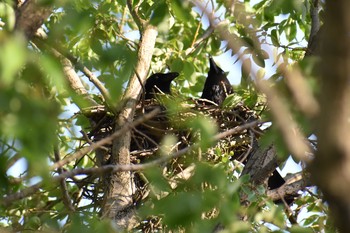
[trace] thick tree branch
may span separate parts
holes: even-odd
[[[249,159],[242,172],[242,175],[249,174],[251,178],[251,182],[258,185],[264,183],[276,168],[278,166],[275,146],[272,144],[267,148],[263,148],[257,144],[257,141],[253,147],[253,150]]]
[[[115,129],[117,130],[128,122],[132,121],[133,117],[134,117],[136,105],[139,100],[141,94],[142,86],[145,82],[148,75],[157,35],[157,30],[154,26],[143,23],[141,34],[141,40],[140,40],[135,71],[128,84],[128,86],[124,94],[121,107],[117,117]],[[134,191],[132,175],[130,172],[122,172],[120,173],[111,175],[106,192],[104,204],[102,207],[102,215],[114,219],[119,227],[126,229],[132,228],[134,223],[136,223],[134,214],[128,211],[127,213],[123,210],[133,203],[132,196]],[[130,164],[130,152],[131,132],[127,131],[123,137],[113,141],[112,150],[111,162],[113,165],[120,164]],[[133,14],[137,14],[137,7],[136,9],[132,10]],[[131,4],[130,0],[127,4]]]
[[[38,0],[27,0],[17,9],[16,14],[16,20],[15,29],[23,31],[28,40],[30,40],[43,23],[49,16],[51,13],[53,8],[50,6],[44,5],[46,6],[40,5]]]
[[[310,185],[309,177],[304,177],[304,176],[301,171],[300,173],[295,174],[292,178],[288,179],[285,184],[284,184],[280,187],[276,189],[270,190],[267,191],[267,195],[271,200],[276,201],[282,199],[286,196],[291,195],[297,195],[300,190],[304,190],[306,187]]]
[[[318,150],[313,164],[311,168],[312,176],[325,195],[333,215],[334,220],[340,232],[350,232],[350,158],[350,127],[349,123],[350,113],[350,35],[350,6],[348,0],[342,0],[334,1],[328,0],[326,4],[324,31],[322,39],[323,45],[321,48],[322,59],[320,69],[320,78],[321,86],[319,100],[321,108],[316,124],[318,143]]]
[[[321,36],[320,25],[319,12],[320,8],[319,3],[320,5],[319,0],[313,0],[311,6],[310,12],[311,18],[311,28],[308,43],[307,49],[305,55],[306,56],[315,55],[319,55],[320,51],[320,42]]]

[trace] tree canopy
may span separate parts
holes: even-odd
[[[298,0],[173,1],[161,0],[54,1],[46,0],[2,0],[0,4],[0,177],[0,231],[90,232],[245,232],[349,232],[350,196],[349,97],[349,7],[346,1]],[[231,82],[235,79],[232,93],[219,106],[200,99],[209,68],[209,55],[226,72]],[[159,93],[154,99],[145,99],[145,82],[153,73],[179,72],[179,76],[172,81],[170,94]],[[287,159],[298,164],[300,172],[291,171],[286,164]],[[293,172],[279,178],[279,169]]]

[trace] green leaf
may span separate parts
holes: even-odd
[[[252,58],[256,65],[257,65],[261,67],[265,67],[265,61],[263,57],[259,54],[255,53],[257,54],[253,54],[252,57]]]
[[[152,6],[154,6],[154,8],[150,21],[151,24],[155,26],[158,26],[169,14],[168,6],[165,1],[161,1],[163,2],[158,2]]]
[[[5,24],[5,28],[9,31],[11,31],[14,29],[15,23],[16,18],[14,9],[8,4],[3,2],[0,2],[0,17]]]
[[[58,92],[58,93],[62,93],[67,91],[66,82],[64,75],[62,71],[62,66],[60,62],[52,56],[46,56],[44,55],[40,57],[40,64],[42,65],[43,69],[47,75],[47,76],[50,81],[49,85],[55,88]]]
[[[288,25],[287,25],[285,30],[286,36],[289,41],[291,41],[296,38],[297,30],[297,25],[295,21],[291,19],[288,20]]]
[[[210,146],[213,144],[213,136],[216,134],[217,130],[217,125],[209,118],[202,116],[198,116],[188,121],[188,127],[192,128],[194,131],[199,133],[199,139],[198,141],[203,149]]]
[[[177,58],[176,58],[173,60],[172,61],[170,65],[170,70],[175,72],[179,72],[183,70],[184,64],[182,60],[183,59]]]
[[[25,45],[25,39],[19,36],[16,36],[6,41],[8,42],[1,45],[0,46],[1,55],[0,60],[0,72],[1,76],[0,77],[3,84],[8,85],[12,82],[15,76],[20,70],[24,65],[27,58],[27,53]],[[13,59],[8,59],[11,58]]]
[[[186,61],[182,64],[184,64],[183,68],[183,72],[186,79],[188,81],[191,83],[195,83],[196,81],[195,71],[196,71],[193,63],[191,63],[187,61]]]
[[[202,199],[199,194],[182,192],[177,194],[169,195],[162,199],[155,205],[154,212],[157,214],[163,214],[163,219],[165,224],[171,228],[176,228],[180,226],[189,226],[193,222],[199,221],[201,217],[202,207]]]
[[[245,88],[249,86],[251,82],[250,78],[251,66],[251,59],[248,58],[244,60],[242,65],[241,68],[241,85],[244,89]]]
[[[264,68],[260,68],[257,72],[257,76],[256,74],[257,77],[255,78],[259,79],[263,79],[265,76],[266,71],[265,70]]]
[[[171,8],[171,9],[177,19],[183,22],[190,22],[192,17],[190,13],[191,11],[188,2],[179,0],[172,0],[171,2],[170,0]]]
[[[307,228],[296,225],[294,225],[289,229],[291,233],[312,233],[314,232],[312,228]]]
[[[271,30],[271,40],[274,46],[275,45],[277,47],[281,46],[280,45],[279,40],[279,34],[277,30],[276,29],[272,29],[274,30]]]

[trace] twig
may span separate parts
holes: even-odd
[[[72,161],[80,158],[86,154],[91,152],[98,148],[99,148],[104,145],[109,144],[116,138],[122,135],[129,130],[145,121],[146,121],[157,115],[160,111],[160,110],[161,109],[157,108],[137,119],[131,123],[127,123],[121,128],[117,131],[115,132],[111,135],[95,143],[94,143],[87,147],[83,148],[77,152],[70,156],[53,164],[50,168],[50,170],[52,170],[62,166]]]
[[[156,142],[146,134],[134,127],[133,129],[134,131],[142,136],[153,144],[154,146],[158,147],[160,146],[156,143],[158,142]]]
[[[75,208],[73,207],[71,199],[68,193],[67,186],[65,179],[61,179],[63,180],[60,180],[60,184],[62,193],[63,202],[66,207],[71,211],[75,211]],[[57,145],[55,145],[54,152],[54,156],[57,163],[60,159],[60,154],[59,149]],[[63,169],[60,167],[57,169],[59,174],[61,174],[63,173]]]
[[[257,120],[255,121],[241,125],[229,130],[225,131],[214,136],[213,139],[215,141],[225,138],[231,135],[236,134],[250,128],[252,128],[259,125],[260,124],[264,123],[259,120]]]

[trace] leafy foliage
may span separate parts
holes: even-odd
[[[112,1],[74,1],[56,2],[53,12],[43,26],[48,36],[46,42],[33,40],[28,43],[20,33],[14,31],[15,6],[13,1],[0,1],[0,19],[5,25],[0,24],[0,139],[0,191],[2,197],[10,197],[14,194],[34,190],[30,195],[3,203],[0,208],[0,224],[4,229],[13,231],[76,232],[117,232],[110,220],[100,220],[98,213],[102,205],[103,185],[99,181],[98,175],[81,175],[64,179],[65,188],[53,178],[64,172],[80,168],[97,167],[95,153],[89,151],[81,158],[70,162],[58,169],[50,167],[57,161],[71,156],[98,139],[88,135],[93,129],[90,118],[83,112],[89,104],[84,95],[78,95],[67,80],[60,59],[52,54],[48,48],[52,48],[69,57],[78,69],[80,64],[91,70],[107,90],[115,105],[122,105],[125,87],[135,69],[140,31],[124,0]],[[221,23],[209,26],[208,17],[200,8],[187,1],[164,1],[141,0],[130,1],[142,20],[147,20],[159,30],[149,72],[175,71],[180,73],[173,89],[174,98],[163,102],[169,112],[179,114],[193,110],[182,106],[183,100],[200,95],[208,69],[208,54],[216,56],[231,48],[221,39],[219,27],[225,29],[240,46],[238,54],[247,66],[234,76],[241,81],[233,94],[226,99],[222,109],[231,110],[237,106],[245,106],[255,116],[271,121],[264,96],[255,89],[253,77],[266,78],[265,71],[273,72],[271,79],[276,78],[276,85],[285,86],[277,69],[282,60],[288,63],[298,62],[303,58],[305,44],[310,32],[310,2],[306,0],[286,0],[236,1],[234,9],[225,1],[217,0],[214,6],[207,0],[205,11],[215,11],[215,21]],[[288,211],[281,205],[274,204],[266,195],[266,187],[252,185],[246,176],[240,177],[244,165],[234,159],[247,151],[250,141],[242,136],[236,137],[232,140],[235,150],[230,150],[228,144],[215,144],[211,138],[221,129],[210,117],[195,112],[195,116],[187,117],[180,127],[193,130],[195,140],[187,144],[200,145],[197,149],[174,161],[170,165],[149,169],[139,174],[141,183],[151,192],[142,205],[139,212],[140,223],[134,231],[166,231],[211,232],[224,226],[226,232],[310,232],[333,231],[328,223],[328,206],[323,203],[318,192],[305,193],[292,207],[297,222],[291,223]],[[101,105],[108,107],[100,91],[86,76],[81,79],[89,97]],[[278,133],[272,128],[262,140],[275,141],[281,154],[287,156],[288,152]],[[175,188],[170,185],[169,180],[192,163],[196,164],[192,176],[187,179],[177,179]],[[107,128],[113,124],[111,108],[102,118],[108,121]],[[298,123],[307,130],[308,123],[301,115]],[[72,211],[66,202],[65,193],[71,198]],[[234,62],[234,58],[225,56],[228,65]],[[306,74],[310,64],[303,64]],[[136,158],[136,162],[144,162],[144,158]],[[290,105],[296,116],[299,111]],[[201,152],[206,156],[200,162]],[[77,74],[84,76],[81,69]],[[224,71],[227,64],[221,64]]]

